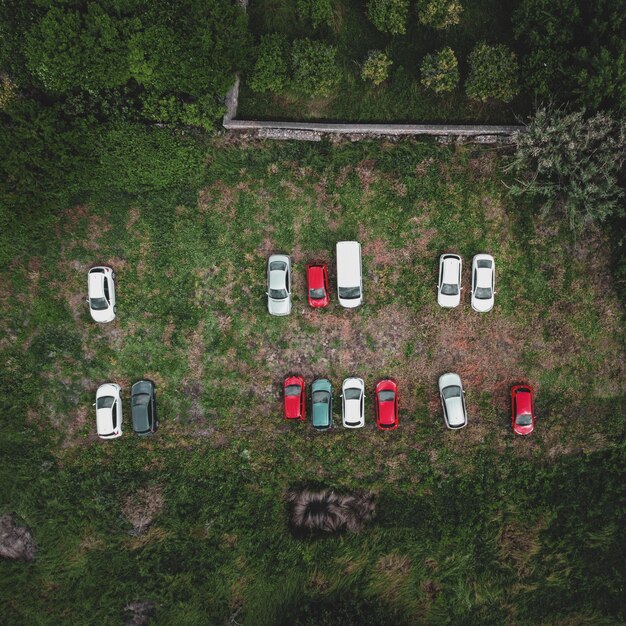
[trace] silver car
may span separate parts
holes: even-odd
[[[278,316],[282,316],[289,315],[291,311],[291,266],[289,257],[285,255],[271,255],[268,260],[267,271],[267,286],[268,310],[271,315]]]
[[[97,433],[100,438],[105,439],[114,439],[122,436],[122,411],[121,388],[117,383],[105,383],[98,388],[94,405],[96,408],[96,417]]]
[[[462,261],[460,256],[455,254],[448,253],[440,255],[438,290],[438,303],[441,307],[448,308],[452,308],[456,307],[460,304],[461,292]]]
[[[465,393],[459,376],[454,373],[446,373],[439,377],[439,388],[445,422],[448,429],[459,429],[467,426],[467,414],[465,402]]]
[[[493,256],[486,254],[478,254],[473,257],[472,270],[471,305],[473,309],[479,312],[488,312],[493,308],[495,300],[495,262]]]

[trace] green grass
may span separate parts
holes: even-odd
[[[278,32],[286,35],[290,40],[306,37],[319,38],[337,47],[341,79],[335,91],[328,98],[304,98],[288,92],[277,95],[255,93],[247,86],[245,74],[241,86],[237,117],[241,119],[323,120],[365,122],[470,123],[506,124],[516,122],[516,116],[526,114],[530,105],[523,93],[510,104],[496,103],[483,104],[471,101],[464,94],[463,83],[468,73],[467,58],[477,42],[503,43],[515,49],[516,45],[512,32],[511,17],[515,5],[494,0],[481,0],[465,4],[461,23],[442,32],[419,25],[415,7],[411,6],[405,35],[392,37],[378,31],[367,18],[365,3],[354,0],[336,0],[333,26],[322,25],[316,31],[298,16],[295,3],[281,0],[253,0],[249,5],[250,27],[257,38],[266,33]],[[420,64],[425,55],[445,46],[451,46],[458,58],[461,75],[460,85],[454,92],[439,96],[420,86]],[[371,49],[386,50],[393,62],[389,79],[378,87],[360,79],[360,66]]]
[[[154,600],[157,624],[222,624],[232,617],[244,624],[461,624],[620,623],[626,618],[621,601],[624,576],[623,330],[616,293],[595,287],[589,264],[605,276],[612,252],[601,234],[579,243],[574,255],[567,233],[508,198],[500,169],[506,157],[488,148],[444,147],[428,142],[338,144],[266,143],[238,146],[217,138],[211,144],[163,151],[161,161],[198,153],[195,163],[184,157],[184,180],[154,185],[123,170],[115,183],[116,159],[125,159],[121,144],[93,178],[107,182],[85,187],[84,203],[59,215],[42,246],[37,224],[16,223],[25,252],[2,270],[2,433],[0,437],[0,509],[17,512],[34,531],[39,553],[33,564],[0,561],[0,597],[6,624],[121,624],[129,601]],[[362,375],[371,396],[376,379],[393,375],[400,383],[401,428],[386,435],[375,430],[370,402],[363,431],[315,434],[308,424],[288,424],[282,419],[280,389],[283,376],[290,371],[331,378],[336,390],[346,375]],[[298,540],[288,532],[284,492],[295,484],[375,491],[378,516],[360,535]],[[327,311],[311,312],[306,305],[303,268],[310,257],[332,261],[335,241],[356,236],[364,247],[365,304],[359,311],[342,311],[334,301]],[[470,310],[467,284],[462,308],[443,312],[435,303],[437,256],[447,249],[463,254],[467,279],[472,254],[488,250],[496,257],[498,289],[495,311],[482,317]],[[118,275],[118,319],[107,327],[91,323],[84,304],[85,272],[92,263],[111,263]],[[288,251],[294,263],[294,310],[288,319],[274,319],[266,313],[264,274],[267,254]],[[124,387],[126,435],[113,443],[96,439],[92,402],[97,385],[112,379]],[[156,380],[162,430],[153,439],[139,439],[130,434],[128,394],[132,381],[144,376]],[[450,368],[459,371],[466,385],[470,423],[462,433],[445,431],[437,400],[436,377]],[[536,386],[537,430],[528,440],[512,437],[507,395],[510,384],[522,378]],[[132,537],[124,507],[148,484],[162,488],[164,504],[145,536]]]

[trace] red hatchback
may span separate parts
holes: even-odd
[[[286,419],[294,419],[305,420],[305,412],[306,400],[305,383],[303,377],[299,376],[289,376],[284,381],[284,414]]]
[[[398,389],[397,385],[393,380],[387,379],[379,382],[376,387],[375,393],[376,397],[375,406],[377,427],[381,430],[392,430],[397,428],[399,424],[398,409]]]
[[[308,301],[310,305],[315,308],[322,308],[328,306],[330,299],[329,295],[328,276],[328,270],[326,262],[318,264],[307,264]]]
[[[533,432],[535,419],[533,404],[533,395],[532,388],[527,385],[514,385],[511,389],[512,422],[513,430],[516,434],[523,435],[527,435]]]

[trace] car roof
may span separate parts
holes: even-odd
[[[379,403],[379,410],[380,422],[384,424],[391,424],[395,422],[395,400]]]
[[[317,426],[321,426],[328,425],[330,421],[329,416],[329,409],[330,405],[328,404],[316,403],[318,404],[313,404],[312,411],[312,421],[313,425]]]
[[[344,402],[345,408],[345,417],[347,421],[360,420],[361,416],[361,404],[360,400],[356,399],[357,400],[347,400]]]
[[[88,288],[90,297],[104,297],[104,274],[99,272],[92,272],[90,271],[88,275]]]
[[[360,286],[361,282],[361,247],[359,242],[353,241],[341,241],[336,244],[337,272],[337,282],[340,287],[353,287]]]
[[[97,431],[100,434],[108,434],[114,431],[113,424],[113,413],[112,408],[104,408],[100,409],[97,409],[96,413]]]
[[[149,417],[148,406],[147,404],[133,405],[131,409],[133,422],[133,426],[134,430],[139,431],[144,431],[149,429]]]
[[[271,289],[282,289],[286,287],[286,280],[285,282],[286,272],[284,271],[278,270],[274,270],[269,272],[269,283]]]
[[[517,415],[524,414],[528,413],[528,414],[532,413],[531,393],[525,389],[523,390],[521,389],[517,391],[515,396],[516,400],[516,409]]]
[[[457,397],[449,398],[445,401],[446,403],[447,415],[448,423],[453,426],[457,426],[465,422],[465,417],[463,408],[462,397]]]
[[[307,268],[308,275],[308,279],[310,283],[310,288],[315,288],[324,287],[324,272],[323,268],[319,265],[312,265]]]
[[[449,257],[443,260],[443,282],[449,284],[458,284],[459,280],[459,270],[460,260],[456,257]]]

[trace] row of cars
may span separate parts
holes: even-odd
[[[336,244],[337,280],[337,292],[339,304],[346,308],[355,308],[363,303],[361,247],[357,241],[341,241]],[[291,314],[291,262],[289,256],[282,254],[276,254],[269,257],[267,265],[267,301],[269,314],[276,316],[283,316]],[[495,260],[490,254],[476,254],[472,260],[471,283],[471,307],[478,312],[488,312],[493,308],[495,301]],[[462,259],[458,254],[447,253],[440,256],[437,302],[440,306],[446,308],[455,308],[460,304],[462,287]],[[314,308],[323,308],[329,305],[330,299],[328,268],[326,263],[308,263],[306,267],[307,283],[307,297],[309,305]]]
[[[466,426],[468,421],[464,389],[459,375],[455,373],[446,373],[439,377],[439,391],[445,424],[450,430],[457,430]],[[351,429],[360,428],[365,425],[365,386],[362,378],[350,377],[343,380],[341,398],[342,408],[341,412],[343,427]],[[376,385],[374,406],[376,425],[379,430],[395,430],[399,424],[398,405],[399,407],[398,384],[391,379],[383,379]],[[311,385],[310,397],[311,424],[317,430],[327,430],[333,427],[333,388],[329,379],[315,379]],[[519,435],[529,435],[534,429],[535,419],[532,387],[523,384],[512,386],[511,391],[512,427],[514,432]],[[285,378],[283,384],[283,403],[284,417],[289,420],[306,420],[307,404],[305,379],[299,375],[290,375]]]
[[[123,412],[122,408],[121,387],[115,383],[105,383],[99,387],[96,393],[96,423],[98,436],[103,439],[115,439],[122,436]],[[154,382],[149,380],[140,380],[133,384],[131,390],[131,414],[133,430],[138,436],[147,436],[155,433],[158,427],[158,422],[156,406],[156,394]]]

